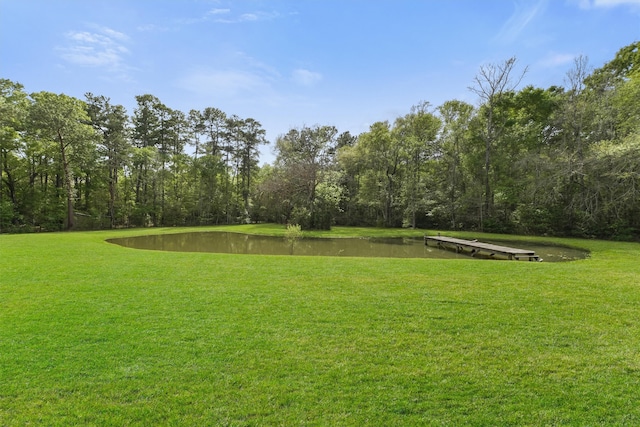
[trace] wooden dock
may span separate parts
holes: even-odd
[[[539,257],[536,255],[534,251],[523,249],[514,248],[471,240],[467,240],[449,237],[439,236],[424,236],[425,245],[429,246],[430,242],[443,249],[454,250],[458,253],[466,253],[473,257],[477,255],[498,259],[517,260],[540,261]]]

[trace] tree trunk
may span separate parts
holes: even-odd
[[[58,134],[59,143],[60,147],[64,178],[64,183],[67,201],[66,229],[69,230],[73,229],[75,225],[74,217],[73,198],[73,189],[71,179],[71,175],[70,166],[67,159],[66,154],[66,147],[62,135]]]
[[[116,196],[117,174],[117,169],[111,168],[110,167],[109,188],[109,207],[108,205],[110,220],[110,228],[114,229],[116,224],[115,221],[115,202]]]
[[[489,116],[487,122],[487,131],[485,151],[485,192],[484,209],[483,217],[487,218],[491,216],[491,185],[490,178],[491,156],[491,146],[493,142],[493,111],[492,100],[490,100],[489,111]],[[481,230],[483,229],[483,225],[481,223]]]

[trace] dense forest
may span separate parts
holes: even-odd
[[[292,129],[274,141],[274,164],[259,166],[259,147],[267,142],[259,120],[229,115],[214,107],[186,112],[171,109],[150,93],[136,97],[136,108],[130,116],[122,105],[113,105],[108,97],[87,93],[84,100],[49,92],[27,93],[21,84],[0,78],[0,232],[14,232],[259,222],[296,223],[305,228],[330,228],[333,224],[417,227],[626,239],[640,239],[640,41],[621,49],[604,67],[591,70],[585,57],[578,57],[566,75],[565,86],[518,88],[526,69],[520,70],[515,58],[481,67],[469,89],[479,97],[477,106],[453,99],[435,107],[423,101],[393,122],[378,122],[358,136],[322,124]]]

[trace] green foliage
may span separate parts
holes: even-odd
[[[15,217],[14,206],[9,200],[0,200],[0,232],[9,232],[13,231],[12,223]]]
[[[518,206],[514,213],[517,231],[523,234],[536,235],[546,235],[553,234],[555,226],[555,222],[551,213],[546,209],[537,207],[531,204],[527,205],[522,205]]]
[[[628,78],[632,75],[640,73],[640,41],[636,41],[620,49],[612,60],[606,64],[600,69],[596,70],[590,78],[588,83],[591,83],[595,80],[601,79],[605,75],[610,75],[615,78],[622,79]]]
[[[340,197],[336,193],[331,167],[336,150],[336,142],[337,129],[331,126],[316,126],[311,128],[293,129],[276,140],[276,149],[277,153],[276,166],[282,173],[284,180],[278,188],[282,193],[278,196],[292,202],[291,210],[284,215],[290,220],[301,225],[303,229],[330,229],[335,213],[336,205],[333,200]]]
[[[304,230],[329,229],[335,225],[368,225],[441,228],[631,239],[640,238],[636,143],[640,130],[640,82],[638,41],[622,48],[610,62],[592,72],[586,56],[577,57],[567,74],[566,87],[539,88],[527,86],[517,91],[516,58],[481,67],[471,89],[481,98],[478,108],[454,99],[432,109],[428,102],[421,102],[394,120],[376,123],[358,136],[320,125],[292,129],[275,140],[275,164],[258,167],[259,146],[268,142],[258,120],[230,115],[214,107],[183,112],[169,108],[152,94],[138,95],[132,116],[105,97],[86,94],[86,101],[46,92],[28,95],[20,84],[0,79],[0,199],[3,230],[59,230],[65,226],[108,227],[227,224],[265,221],[300,224]]]
[[[297,206],[292,209],[290,216],[290,221],[299,226],[305,230],[314,229],[312,226],[312,221],[311,214],[310,210],[303,206]]]
[[[293,242],[301,238],[302,238],[303,234],[301,226],[298,224],[287,224],[286,229],[284,236],[288,241]]]
[[[84,179],[83,175],[88,173],[94,167],[97,136],[94,129],[87,124],[90,120],[86,110],[86,104],[78,99],[62,94],[58,95],[44,91],[30,95],[34,101],[29,110],[28,129],[31,138],[39,140],[54,153],[52,159],[56,165],[58,174],[62,176],[62,186],[66,200],[66,213],[64,221],[65,229],[73,229],[76,221],[74,205],[81,187],[78,183]]]

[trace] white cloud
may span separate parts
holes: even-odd
[[[259,92],[263,92],[269,89],[269,82],[262,77],[261,75],[247,71],[235,70],[197,70],[191,72],[178,82],[179,86],[189,91],[200,94],[224,97],[233,97],[242,94],[254,94]]]
[[[534,19],[534,18],[543,13],[549,0],[538,0],[533,4],[526,7],[519,3],[516,4],[516,9],[515,11],[504,24],[494,39],[501,42],[508,43],[514,42],[525,29]]]
[[[113,40],[113,39],[118,40],[122,42],[126,42],[129,41],[129,37],[125,34],[104,26],[95,26],[96,30]]]
[[[231,59],[234,63],[238,63],[243,67],[247,67],[257,72],[261,73],[270,78],[280,78],[280,74],[277,69],[273,66],[263,62],[253,57],[248,55],[242,51],[235,51]]]
[[[295,83],[304,86],[312,86],[321,81],[322,79],[322,74],[304,69],[295,69],[292,73],[292,78]]]
[[[125,56],[129,54],[129,50],[124,44],[130,38],[125,34],[106,27],[93,26],[97,32],[79,31],[70,31],[65,34],[66,45],[62,46],[56,48],[61,58],[71,64],[86,67],[101,67],[111,71],[121,72],[126,69],[124,62]]]
[[[264,11],[247,12],[239,14],[234,14],[230,8],[215,8],[209,10],[198,18],[193,18],[183,19],[178,22],[181,24],[189,25],[207,22],[212,22],[226,24],[234,24],[246,22],[256,22],[270,20],[277,18],[281,15],[277,12],[262,12]]]
[[[137,31],[142,32],[162,32],[169,31],[169,27],[157,26],[159,25],[151,24],[144,24],[146,25],[141,25],[137,27],[136,28]]]
[[[231,10],[227,8],[215,8],[209,10],[199,17],[198,18],[194,18],[180,19],[179,22],[181,24],[190,25],[204,22],[217,21],[224,19],[218,16],[230,14]]]
[[[231,24],[246,22],[254,22],[270,20],[274,19],[280,16],[280,14],[276,12],[265,12],[260,11],[256,12],[244,13],[238,16],[226,18],[220,18],[213,20],[218,23]]]
[[[227,14],[231,12],[231,10],[227,8],[223,9],[219,8],[215,9],[212,9],[207,12],[207,16],[214,15]]]
[[[576,2],[581,9],[604,8],[610,8],[620,6],[629,6],[635,8],[640,8],[640,0],[574,0],[574,4]]]
[[[612,7],[625,5],[632,6],[640,6],[640,0],[594,0],[594,7]]]
[[[259,16],[257,14],[253,13],[247,13],[241,15],[239,20],[242,21],[255,21],[259,20]]]
[[[105,66],[110,67],[116,67],[120,62],[120,56],[116,51],[108,49],[98,51],[91,47],[79,46],[75,46],[66,49],[64,53],[61,54],[62,58],[71,63],[77,65],[89,67],[101,67]]]
[[[545,68],[551,68],[565,65],[573,62],[577,55],[569,53],[551,53],[541,60],[538,64]]]
[[[207,94],[211,96],[234,97],[241,95],[248,98],[258,98],[267,95],[274,95],[273,86],[278,84],[281,79],[281,75],[276,68],[242,51],[233,51],[217,55],[215,64],[202,65],[187,72],[178,82],[178,86],[198,94]]]

